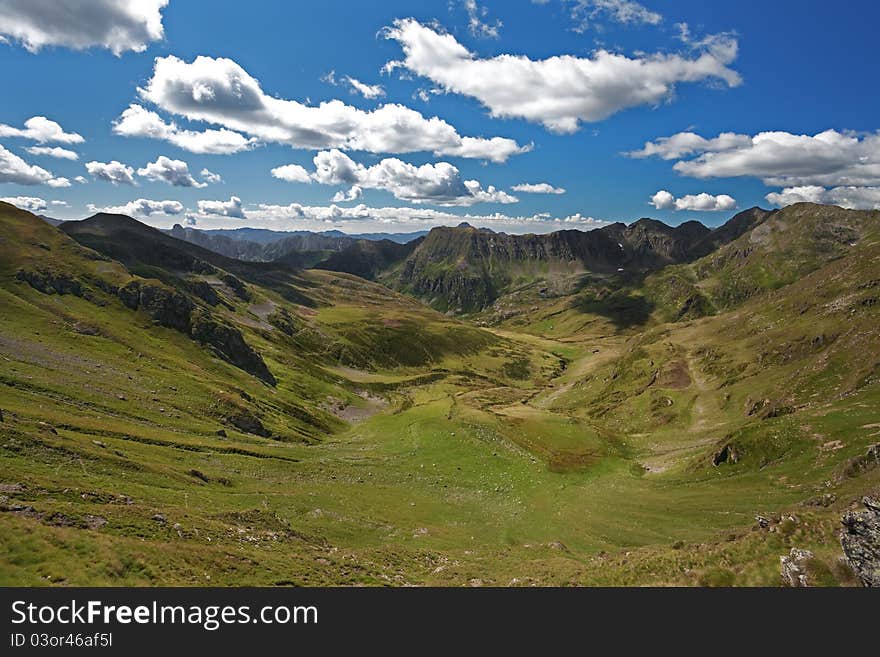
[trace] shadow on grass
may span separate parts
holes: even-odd
[[[599,315],[607,318],[619,329],[625,329],[645,325],[648,321],[655,306],[652,302],[642,296],[635,295],[625,290],[610,291],[602,290],[598,292],[587,292],[575,301],[574,307],[581,312]]]

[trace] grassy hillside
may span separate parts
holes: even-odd
[[[624,272],[565,273],[521,286],[466,324],[372,282],[332,271],[296,271],[216,259],[132,225],[64,232],[8,205],[0,205],[0,584],[188,585],[389,584],[489,585],[576,584],[780,585],[779,558],[793,546],[814,551],[808,574],[815,585],[854,585],[836,536],[841,513],[863,495],[880,490],[880,470],[863,456],[880,438],[880,336],[877,332],[880,246],[875,214],[797,206],[757,222],[730,243],[689,264],[666,268],[654,276],[679,276],[705,294],[707,309],[666,319],[670,303],[652,296],[651,278]],[[192,327],[201,320],[228,327],[262,360],[275,382],[241,367]],[[154,301],[131,307],[124,292],[132,282],[166,291],[176,314]],[[762,284],[735,298],[718,290],[741,273]]]

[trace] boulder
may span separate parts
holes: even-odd
[[[808,562],[814,558],[814,554],[808,550],[796,548],[791,548],[790,555],[780,557],[781,572],[782,580],[787,586],[794,587],[806,587],[810,585],[807,570]]]
[[[855,573],[866,587],[880,587],[880,500],[866,497],[862,500],[865,510],[849,511],[842,517],[843,530],[841,534],[841,544],[846,558]]]

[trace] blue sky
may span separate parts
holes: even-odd
[[[880,144],[875,33],[880,17],[876,2],[848,2],[835,12],[819,1],[709,3],[683,0],[547,0],[399,2],[267,2],[145,0],[137,6],[120,0],[0,0],[0,197],[58,218],[75,219],[109,207],[161,227],[181,222],[205,228],[343,229],[350,232],[415,230],[462,220],[514,233],[591,227],[650,216],[675,224],[695,218],[711,226],[752,205],[772,207],[805,200],[880,209]],[[80,21],[64,17],[71,6]]]

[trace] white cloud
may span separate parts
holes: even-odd
[[[118,56],[127,51],[143,52],[149,42],[163,39],[162,9],[168,4],[168,0],[32,0],[4,0],[0,5],[0,34],[20,42],[31,52],[36,52],[46,46],[61,46],[81,50],[96,46],[107,48]]]
[[[460,44],[451,34],[442,33],[413,19],[398,19],[385,32],[386,37],[397,41],[403,47],[404,59],[386,64],[387,71],[403,68],[427,78],[446,91],[473,97],[489,109],[491,115],[497,117],[517,117],[540,123],[550,130],[560,133],[574,133],[582,122],[596,122],[627,108],[643,105],[655,105],[672,97],[677,83],[719,79],[732,87],[741,84],[740,75],[728,67],[737,56],[737,41],[728,35],[714,40],[709,48],[691,57],[679,54],[658,54],[629,57],[604,50],[597,51],[592,57],[558,56],[533,61],[525,56],[505,54],[481,59]]]
[[[240,198],[236,196],[232,196],[228,201],[220,201],[202,200],[198,201],[198,210],[200,214],[207,215],[230,217],[243,219],[247,218]]]
[[[211,171],[204,167],[199,174],[206,183],[211,184],[217,184],[223,182],[222,177],[218,174]]]
[[[702,193],[694,195],[688,195],[678,198],[666,190],[660,190],[651,197],[650,203],[657,209],[668,209],[676,211],[728,211],[736,208],[737,204],[734,198],[724,194],[715,196],[707,193]]]
[[[52,200],[51,199],[50,204],[54,206],[66,206],[68,205],[67,201],[61,200]]]
[[[113,133],[123,136],[161,139],[190,152],[200,154],[230,154],[251,149],[255,144],[255,139],[249,139],[238,133],[227,129],[195,131],[182,129],[172,122],[166,122],[156,113],[148,110],[137,104],[131,104],[113,124]]]
[[[385,91],[381,85],[370,85],[362,82],[352,77],[348,76],[345,78],[352,90],[357,93],[368,99],[375,99],[385,95]]]
[[[799,135],[781,131],[759,133],[753,136],[726,133],[707,141],[697,135],[682,137],[684,133],[650,143],[641,151],[637,152],[638,156],[657,155],[669,160],[697,154],[693,159],[680,159],[673,167],[680,174],[703,179],[727,177],[755,177],[772,186],[880,186],[880,132],[862,136],[831,129],[814,135]],[[684,139],[694,145],[690,148],[669,146]]]
[[[447,162],[441,162],[417,166],[395,158],[386,158],[371,166],[364,166],[337,149],[320,152],[314,156],[315,171],[310,174],[301,166],[293,164],[272,169],[273,177],[298,182],[306,182],[310,180],[327,185],[355,185],[361,189],[375,189],[388,191],[398,199],[416,203],[428,203],[444,206],[467,206],[482,202],[490,202],[507,204],[518,202],[517,198],[492,186],[485,188],[476,180],[463,180],[457,167]]]
[[[111,183],[115,185],[120,184],[134,185],[134,169],[118,161],[114,160],[108,163],[96,161],[92,161],[85,164],[87,170],[94,178]]]
[[[646,142],[642,149],[626,153],[627,156],[635,158],[645,158],[655,156],[665,160],[679,159],[686,156],[712,151],[718,152],[750,145],[751,139],[746,135],[731,133],[723,133],[712,139],[706,139],[693,132],[682,132],[650,142]]]
[[[354,185],[347,191],[339,191],[332,197],[331,202],[335,203],[340,202],[350,202],[361,198],[363,194],[362,186]]]
[[[20,157],[0,145],[0,183],[15,183],[23,185],[35,185],[44,184],[56,187],[63,187],[71,185],[66,178],[55,177],[51,172],[38,166],[29,164]]]
[[[514,216],[501,213],[483,214],[460,214],[431,208],[413,207],[372,207],[362,204],[344,208],[334,203],[326,206],[307,206],[296,203],[286,205],[259,204],[255,209],[247,209],[248,226],[281,230],[320,230],[337,229],[352,233],[367,232],[403,232],[428,229],[438,225],[455,226],[465,220],[474,226],[513,233],[543,233],[565,229],[591,230],[605,225],[609,222],[577,213],[562,217],[555,217],[546,212],[528,216]],[[204,213],[187,215],[189,221],[203,228],[217,228],[228,227],[228,222],[224,218]],[[157,222],[164,226],[170,226],[170,222]]]
[[[184,212],[184,206],[180,202],[173,200],[163,200],[137,199],[122,205],[99,208],[91,204],[88,207],[91,212],[101,212],[113,214],[121,214],[136,217],[146,217],[158,214],[172,216],[179,215]]]
[[[584,32],[592,25],[604,19],[623,24],[638,24],[657,25],[661,23],[663,19],[662,15],[649,9],[637,2],[630,0],[573,0],[571,13],[572,17],[577,23],[575,31]]]
[[[501,138],[461,137],[454,127],[437,117],[427,118],[417,111],[398,104],[387,104],[367,112],[335,99],[315,106],[267,95],[257,80],[231,59],[199,56],[191,64],[172,56],[156,58],[153,76],[139,92],[143,98],[164,110],[191,120],[211,123],[268,143],[285,143],[296,148],[313,149],[334,148],[382,153],[400,153],[426,151],[441,155],[457,155],[503,162],[511,156],[530,149],[519,145],[513,140]],[[166,124],[156,115],[147,117],[143,108],[132,106],[128,118],[124,114],[114,127],[118,133],[168,138]]]
[[[83,143],[85,138],[76,133],[66,133],[58,123],[41,116],[35,116],[26,120],[23,129],[0,123],[0,137],[18,137],[33,140],[39,143],[64,143],[68,144]]]
[[[537,194],[547,194],[560,195],[566,193],[565,189],[560,187],[556,187],[546,182],[544,183],[523,183],[512,186],[512,190],[517,192]]]
[[[472,36],[488,38],[499,38],[499,31],[503,24],[500,20],[495,20],[493,24],[487,21],[488,11],[485,7],[478,6],[475,0],[462,0],[468,15],[468,28]]]
[[[143,168],[138,169],[137,174],[154,182],[163,181],[173,186],[202,188],[207,186],[208,183],[198,181],[190,174],[187,163],[181,160],[174,160],[164,156],[159,156],[155,162],[149,163]]]
[[[33,213],[44,211],[47,209],[47,203],[43,198],[24,196],[18,196],[14,197],[4,197],[0,198],[0,201],[11,204],[23,210]]]
[[[59,147],[48,147],[36,146],[24,149],[29,153],[35,155],[42,155],[60,159],[77,160],[79,156],[76,152]]]
[[[288,164],[271,169],[271,175],[276,178],[289,182],[310,183],[312,180],[307,170],[300,165],[294,164]]]
[[[866,187],[843,186],[827,189],[821,186],[810,185],[784,188],[781,192],[768,193],[765,198],[772,204],[781,207],[801,202],[806,202],[837,205],[849,209],[880,209],[880,186]]]
[[[82,184],[86,184],[89,182],[88,181],[85,177],[80,175],[81,176],[76,176],[74,179],[75,182]]]

